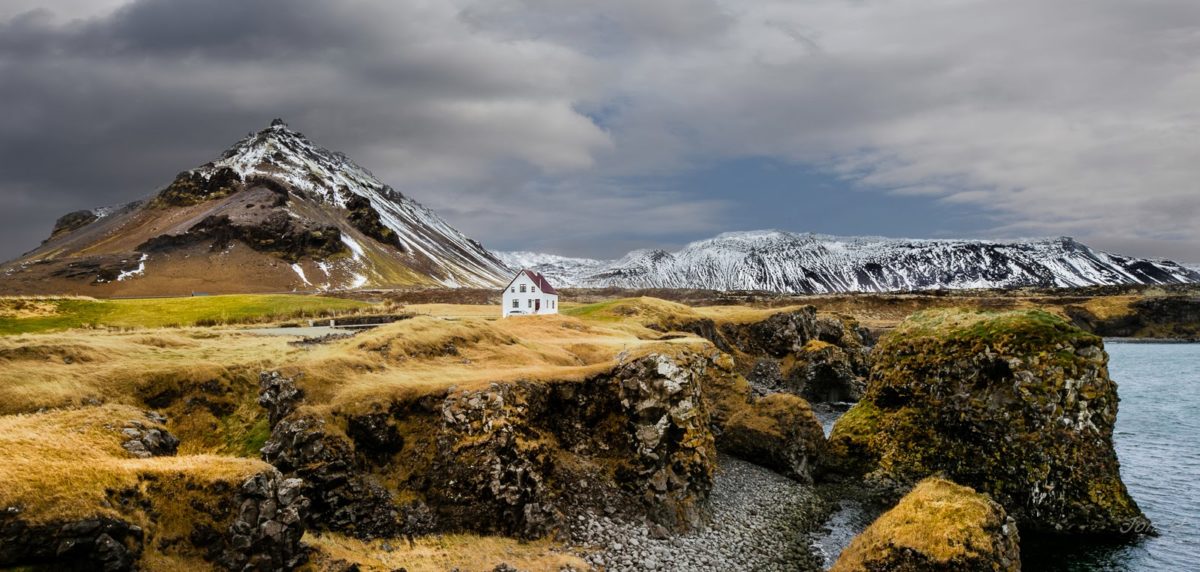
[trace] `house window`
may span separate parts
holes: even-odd
[[[520,292],[525,293],[526,291],[526,285],[522,284],[521,286],[520,284]]]
[[[516,289],[517,288],[513,287],[511,289],[510,287],[510,292],[516,293]]]
[[[519,301],[518,299],[514,299],[512,302],[512,308],[517,309],[519,308]]]
[[[533,301],[532,299],[528,299],[527,302],[527,306],[528,308],[532,308],[533,306]]]

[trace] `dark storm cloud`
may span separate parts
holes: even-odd
[[[445,215],[465,232],[499,248],[547,248],[566,254],[611,256],[631,245],[671,244],[756,220],[805,231],[831,219],[848,221],[844,233],[869,233],[877,227],[924,236],[1072,234],[1136,254],[1183,254],[1200,250],[1200,195],[1196,174],[1200,126],[1200,4],[1184,0],[1027,0],[932,3],[915,0],[864,1],[578,0],[359,0],[351,4],[311,0],[99,0],[60,0],[57,13],[38,8],[37,0],[8,0],[0,9],[0,259],[25,251],[46,235],[57,213],[138,199],[167,183],[177,171],[209,161],[233,141],[280,115],[321,145],[344,151],[384,180]],[[769,158],[805,172],[788,209],[772,208],[787,196],[785,179],[770,192],[736,185],[753,173],[737,170],[745,158]],[[891,192],[904,208],[905,225],[884,219],[887,209],[863,209],[861,218],[805,211],[805,204],[850,211],[873,196],[862,192]],[[689,183],[688,173],[729,172],[731,188]],[[771,216],[783,210],[798,214],[783,221]]]

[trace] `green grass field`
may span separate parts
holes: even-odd
[[[114,300],[100,300],[84,298],[0,298],[0,335],[45,332],[84,327],[142,328],[202,326],[265,322],[359,312],[373,305],[363,302],[328,297],[293,295],[227,295],[199,297]]]

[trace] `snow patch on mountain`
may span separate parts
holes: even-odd
[[[494,252],[497,258],[514,274],[522,269],[533,269],[543,275],[556,287],[570,287],[577,286],[575,279],[609,262],[600,260],[584,258],[575,258],[556,255],[521,251],[511,252]]]
[[[725,290],[757,290],[790,293],[827,293],[1035,287],[1073,287],[1115,284],[1164,284],[1200,282],[1200,272],[1166,261],[1138,259],[1094,250],[1068,237],[1050,239],[999,241],[927,239],[894,239],[878,237],[843,237],[766,230],[727,233],[688,244],[677,252],[638,250],[610,262],[531,255],[503,258],[546,274],[560,274],[559,283],[569,287],[694,288]]]
[[[146,262],[149,258],[149,254],[143,254],[140,258],[138,267],[132,270],[120,272],[116,279],[118,282],[144,275],[146,266]]]

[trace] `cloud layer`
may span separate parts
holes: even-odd
[[[730,189],[726,196],[701,195],[668,183],[680,174],[747,157],[769,157],[817,170],[862,201],[862,191],[899,194],[978,213],[974,235],[1072,234],[1116,250],[1200,261],[1200,152],[1200,5],[1186,0],[936,1],[890,0],[731,1],[367,0],[334,3],[311,0],[136,0],[125,4],[61,3],[56,13],[15,4],[0,10],[0,134],[1,258],[34,246],[62,211],[138,199],[171,179],[176,171],[205,162],[238,137],[280,115],[325,146],[345,151],[384,180],[444,214],[451,222],[490,245],[605,257],[647,243],[685,240],[723,230],[732,208],[754,189]],[[928,236],[946,232],[934,214],[911,225]]]

